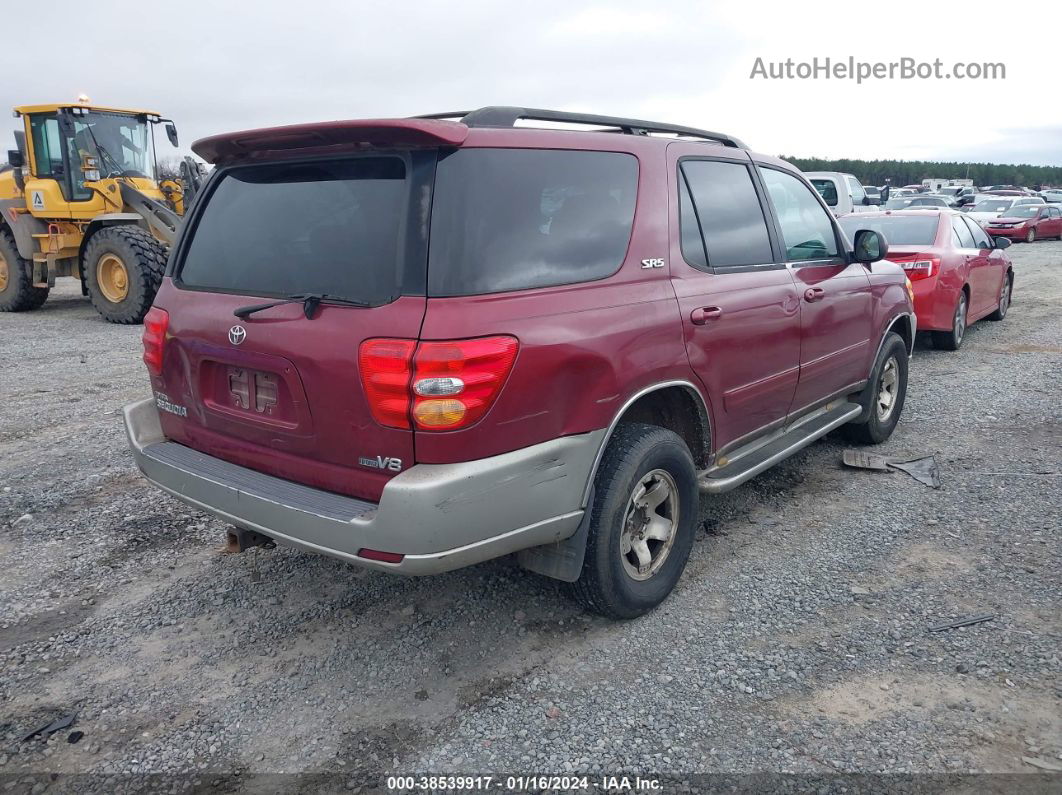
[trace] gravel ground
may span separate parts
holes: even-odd
[[[162,494],[140,478],[127,451],[119,409],[147,393],[138,329],[106,325],[70,285],[57,291],[40,312],[0,316],[0,788],[50,787],[46,773],[94,773],[80,788],[114,792],[135,773],[176,774],[157,789],[371,789],[390,773],[749,773],[1015,773],[1062,769],[1062,557],[1062,317],[1062,242],[1011,247],[1018,279],[1009,319],[976,324],[958,354],[918,345],[902,424],[882,453],[936,456],[944,486],[935,491],[904,475],[845,470],[839,463],[844,442],[833,435],[729,495],[704,500],[703,528],[678,591],[656,613],[629,623],[613,623],[579,612],[556,585],[502,560],[430,579],[397,579],[290,549],[221,555],[224,526]],[[45,742],[20,738],[43,723],[75,711],[77,721]],[[986,623],[936,634],[928,625],[982,612],[997,616]]]

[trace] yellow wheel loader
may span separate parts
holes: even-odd
[[[198,183],[199,172],[192,162],[181,167],[192,179],[157,184],[154,127],[163,125],[171,145],[178,146],[175,124],[152,111],[97,107],[81,97],[77,103],[15,107],[14,116],[22,120],[22,129],[15,132],[17,149],[8,151],[7,165],[0,166],[0,311],[20,311],[40,308],[58,277],[76,277],[95,308],[109,322],[126,324],[141,323],[161,282],[168,252],[184,209]]]

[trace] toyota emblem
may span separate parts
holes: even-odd
[[[240,345],[245,340],[247,333],[245,328],[240,325],[235,325],[230,328],[228,335],[232,345]]]

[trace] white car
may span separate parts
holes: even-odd
[[[1040,194],[1045,201],[1049,203],[1062,203],[1062,189],[1044,189]]]
[[[834,215],[838,217],[852,213],[876,210],[880,204],[880,198],[869,197],[855,175],[838,172],[805,172],[805,176],[819,193]]]
[[[1015,207],[1026,205],[1045,204],[1044,198],[1039,197],[987,197],[972,206],[967,215],[980,223],[1002,216]]]

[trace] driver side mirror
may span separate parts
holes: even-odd
[[[17,169],[22,168],[25,164],[23,153],[18,150],[8,150],[7,157],[7,163],[13,168]]]
[[[178,147],[178,134],[174,122],[167,122],[165,126],[166,136],[173,147]]]
[[[1013,243],[1010,239],[1006,237],[993,237],[993,247],[1000,250],[1008,248]]]
[[[853,250],[854,260],[865,265],[869,265],[884,258],[888,251],[888,244],[886,238],[878,231],[863,229],[855,232]]]

